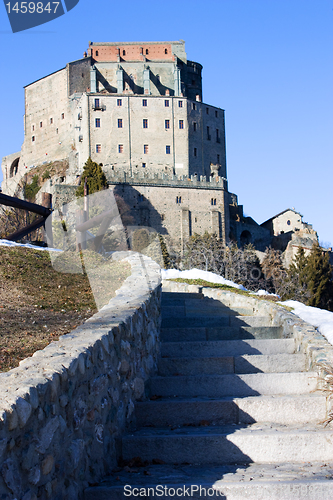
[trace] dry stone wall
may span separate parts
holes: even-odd
[[[77,500],[82,498],[84,488],[98,480],[116,465],[119,454],[119,441],[124,431],[134,425],[134,402],[145,398],[145,382],[156,370],[159,348],[160,306],[161,291],[159,266],[149,258],[130,252],[117,252],[113,257],[119,260],[124,258],[131,263],[132,273],[108,304],[84,324],[20,363],[19,367],[0,375],[0,498],[4,500],[31,500],[50,498],[54,500]]]

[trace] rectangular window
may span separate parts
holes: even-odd
[[[217,154],[217,163],[221,162],[220,161],[220,156],[221,155]]]
[[[118,128],[122,128],[123,126],[123,120],[122,119],[118,119]]]
[[[96,118],[95,121],[95,127],[100,128],[100,118]]]
[[[101,144],[96,144],[96,153],[100,153],[101,151]]]
[[[193,103],[193,110],[196,110],[196,105],[197,104]]]
[[[144,145],[144,154],[148,154],[148,149],[149,151],[148,145]]]
[[[32,126],[32,131],[36,130],[35,129],[35,126],[33,124]]]
[[[165,120],[165,128],[168,129],[170,128],[170,120]]]
[[[40,128],[42,128],[42,122],[40,122]]]
[[[194,133],[197,129],[197,124],[195,121],[193,124],[193,127]]]
[[[96,97],[95,102],[95,108],[99,108],[100,106],[100,99],[97,99]]]
[[[206,107],[206,112],[207,116],[209,113],[209,109],[210,108]]]
[[[207,140],[211,140],[210,132],[210,128],[208,125],[207,127]]]
[[[123,144],[119,144],[118,147],[118,153],[123,153]]]
[[[183,107],[183,101],[178,101],[178,105],[180,108]]]
[[[196,158],[197,154],[197,148],[194,148],[194,155]]]
[[[61,118],[62,119],[64,119],[65,115],[64,117],[64,113],[62,113]]]
[[[143,99],[142,101],[142,105],[143,107],[147,107],[147,99]]]
[[[147,129],[148,127],[148,119],[143,119],[143,128]]]
[[[219,143],[220,143],[220,138],[219,129],[216,129],[216,142]]]
[[[215,114],[216,119],[218,116],[218,111],[216,109]]]
[[[142,163],[142,168],[145,168],[146,167],[146,163]]]
[[[122,106],[122,99],[117,99],[117,106],[120,106],[118,107]]]
[[[50,118],[50,124],[53,124],[53,118]]]
[[[179,129],[183,129],[184,127],[184,121],[183,120],[179,120]]]
[[[164,101],[165,107],[169,107],[169,100],[166,100]]]
[[[170,154],[171,152],[171,146],[170,145],[166,145],[166,154]]]
[[[35,136],[32,136],[32,142],[36,141],[35,140]]]

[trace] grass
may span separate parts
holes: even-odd
[[[129,264],[107,260],[98,255],[88,251],[84,252],[84,262],[94,290],[92,291],[87,274],[73,274],[73,271],[79,272],[81,265],[78,254],[59,254],[53,267],[48,252],[28,249],[21,247],[0,247],[0,371],[6,371],[17,366],[20,360],[32,355],[37,350],[42,349],[53,340],[58,340],[61,335],[69,332],[97,312],[96,301],[102,306],[101,300],[107,303],[131,272]]]

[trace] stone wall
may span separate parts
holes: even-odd
[[[145,382],[155,371],[159,350],[160,302],[161,293],[159,267],[153,261],[138,254],[121,252],[116,255],[117,260],[125,258],[131,263],[132,273],[108,305],[101,310],[81,326],[20,363],[19,367],[0,375],[0,497],[4,500],[31,500],[50,498],[54,500],[77,500],[82,498],[84,488],[97,481],[116,465],[119,454],[119,441],[124,431],[135,424],[133,411],[135,401],[145,398]]]

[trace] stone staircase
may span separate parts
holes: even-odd
[[[125,467],[119,467],[115,474],[96,487],[88,488],[85,493],[85,500],[122,499],[136,486],[148,496],[161,496],[162,487],[165,496],[211,496],[229,500],[290,500],[294,498],[305,500],[333,500],[333,429],[322,424],[328,414],[326,395],[318,389],[318,374],[307,370],[307,360],[305,354],[295,352],[295,339],[282,337],[282,327],[271,326],[271,317],[251,316],[251,311],[239,308],[231,309],[216,300],[206,298],[200,293],[179,293],[163,292],[162,299],[161,356],[158,375],[150,380],[149,400],[136,403],[137,430],[122,438],[122,455]]]

